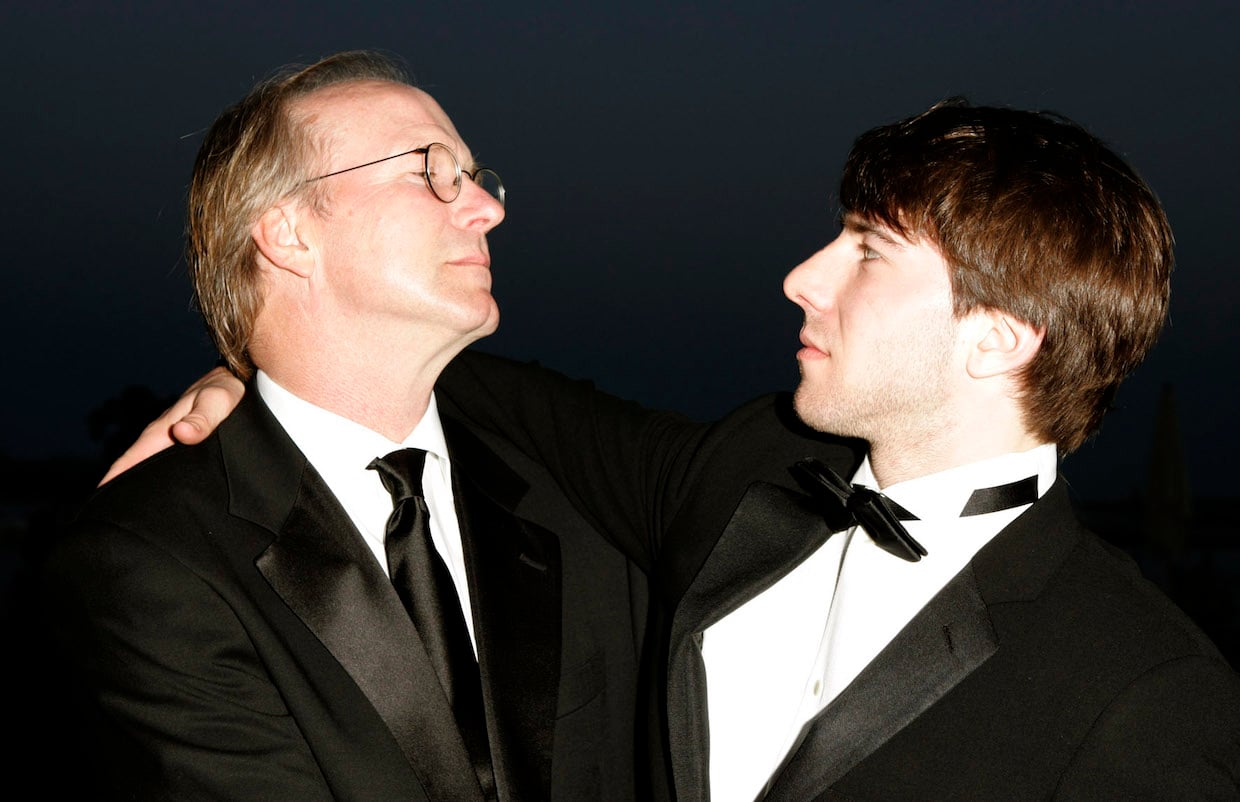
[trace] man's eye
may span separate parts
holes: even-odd
[[[460,187],[460,176],[455,174],[455,171],[442,171],[430,170],[428,172],[431,182],[436,186],[445,186],[449,185]]]
[[[872,260],[876,260],[881,258],[881,254],[869,247],[862,245],[862,259],[867,261]]]

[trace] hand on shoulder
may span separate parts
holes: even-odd
[[[178,442],[189,445],[200,443],[227,417],[245,394],[244,384],[223,367],[217,367],[193,383],[172,406],[154,421],[147,425],[139,437],[111,466],[100,482],[101,486],[144,460]]]

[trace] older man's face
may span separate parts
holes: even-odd
[[[434,196],[423,178],[424,155],[414,153],[323,179],[327,202],[325,212],[315,217],[315,242],[322,267],[315,286],[315,301],[333,305],[335,313],[356,318],[359,326],[416,326],[417,332],[461,347],[496,330],[499,310],[491,294],[491,276],[486,234],[505,217],[501,204],[467,178],[456,201],[445,204]],[[315,93],[300,102],[294,110],[308,116],[326,140],[323,175],[438,142],[450,147],[465,170],[473,169],[471,153],[442,109],[428,94],[409,86],[374,81],[337,85]]]

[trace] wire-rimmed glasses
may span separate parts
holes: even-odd
[[[462,169],[454,152],[448,146],[436,142],[428,145],[308,179],[304,183],[310,183],[383,162],[412,154],[424,154],[423,176],[428,186],[437,199],[445,203],[450,203],[456,200],[460,193],[462,185],[462,176],[468,177],[501,204],[505,204],[506,192],[498,173],[488,168],[478,168],[471,172]]]

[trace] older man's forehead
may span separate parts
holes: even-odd
[[[393,153],[437,142],[450,146],[464,164],[471,161],[470,153],[450,119],[433,97],[424,91],[407,85],[376,81],[358,81],[324,88],[302,99],[303,109],[314,125],[318,126],[329,149],[367,149],[389,150]],[[367,154],[375,158],[385,154]]]

